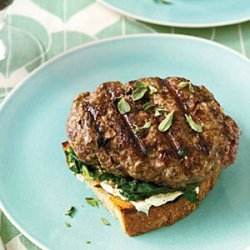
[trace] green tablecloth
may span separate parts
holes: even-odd
[[[48,60],[61,53],[81,44],[87,43],[96,40],[114,36],[131,34],[146,33],[169,33],[186,34],[201,37],[221,43],[237,51],[250,58],[250,22],[223,27],[214,28],[190,29],[166,27],[143,23],[120,15],[106,8],[92,0],[58,0],[54,1],[48,0],[16,0],[12,7],[7,19],[12,25],[31,32],[43,45],[44,51],[38,58],[31,58],[28,56],[17,61],[12,61],[7,65],[0,64],[0,102],[4,99],[9,92],[27,75],[43,62]],[[5,245],[8,250],[12,250],[39,249],[22,235],[8,220],[2,212],[0,212],[0,233]],[[25,48],[25,44],[20,41],[11,41],[13,46],[21,46],[28,52],[30,48]]]

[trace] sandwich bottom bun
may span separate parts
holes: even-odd
[[[179,220],[185,217],[194,211],[199,206],[200,202],[208,193],[214,186],[220,172],[216,172],[207,180],[200,184],[199,188],[198,199],[199,201],[196,203],[192,203],[188,201],[188,200],[181,196],[175,200],[162,205],[157,207],[150,207],[148,215],[146,213],[137,211],[131,202],[125,201],[106,192],[97,182],[89,180],[85,180],[88,186],[95,194],[100,201],[115,217],[119,219],[121,225],[126,234],[130,236],[134,236],[139,235],[164,226],[168,226],[173,224]]]

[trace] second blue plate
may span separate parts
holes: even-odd
[[[161,25],[167,25],[179,27],[205,27],[220,26],[237,23],[250,20],[250,0],[225,0],[227,1],[219,0],[170,0],[170,4],[157,3],[153,0],[98,0],[103,4],[127,16],[143,21]]]

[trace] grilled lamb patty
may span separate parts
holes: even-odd
[[[89,165],[99,165],[103,169],[114,174],[128,177],[174,188],[184,186],[188,184],[206,180],[216,171],[223,169],[234,162],[238,146],[240,131],[234,120],[223,112],[223,110],[210,92],[203,86],[194,86],[188,79],[171,77],[166,79],[154,78],[144,78],[123,84],[119,82],[107,82],[100,85],[94,93],[85,92],[80,94],[74,99],[67,122],[67,133],[70,145],[79,159]],[[133,101],[132,94],[136,87],[135,82],[143,83],[155,88],[158,92],[151,94],[149,87],[141,99]],[[170,111],[174,111],[171,127],[165,132],[161,132],[158,127]],[[122,96],[130,106],[130,111],[123,115],[119,112],[118,103]],[[202,132],[196,132],[187,121],[185,114],[189,116],[195,123],[202,126]],[[150,107],[146,111],[145,104],[150,102]],[[147,128],[143,128],[146,122],[151,125]],[[160,108],[160,113],[154,113]],[[189,83],[184,86],[183,82]]]

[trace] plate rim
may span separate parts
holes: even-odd
[[[98,40],[89,42],[75,47],[69,50],[63,52],[57,55],[53,58],[47,61],[43,64],[39,66],[29,74],[22,80],[19,83],[5,98],[0,105],[0,114],[7,104],[8,104],[23,85],[27,84],[26,82],[41,70],[56,61],[63,57],[68,55],[75,51],[90,47],[99,44],[105,44],[106,42],[110,42],[120,40],[125,40],[133,38],[140,38],[163,37],[167,38],[172,37],[183,39],[187,39],[197,41],[215,46],[215,47],[223,49],[228,52],[243,59],[246,63],[250,64],[250,59],[238,52],[220,43],[203,38],[188,35],[176,34],[152,33],[148,34],[147,32],[142,34],[121,35]],[[33,243],[40,248],[46,250],[50,250],[40,242],[35,238],[34,238],[19,225],[8,211],[6,210],[1,198],[1,193],[0,196],[0,209],[11,223],[13,225],[18,229],[18,231]]]
[[[245,22],[250,21],[250,17],[245,17],[228,21],[223,21],[210,23],[208,24],[204,23],[198,24],[192,23],[188,24],[184,23],[179,23],[164,21],[159,21],[149,18],[144,17],[140,15],[136,15],[123,10],[118,7],[116,7],[111,4],[106,2],[106,0],[97,0],[97,2],[121,15],[124,15],[133,19],[145,22],[151,24],[153,24],[165,26],[169,26],[183,28],[205,28],[218,27],[236,24],[239,24]]]

